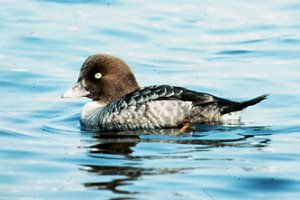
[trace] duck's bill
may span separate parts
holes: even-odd
[[[74,86],[69,89],[62,94],[62,98],[71,98],[86,97],[91,93],[85,89],[81,82],[77,82]]]

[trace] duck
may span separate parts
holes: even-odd
[[[62,94],[62,98],[71,98],[86,97],[93,100],[86,103],[82,108],[80,116],[80,123],[83,129],[93,131],[109,132],[110,131],[126,131],[144,129],[186,128],[192,124],[215,123],[221,122],[223,116],[238,112],[248,107],[256,104],[266,99],[268,95],[265,94],[249,100],[243,101],[234,101],[212,95],[207,93],[190,90],[183,87],[168,85],[154,85],[143,87],[139,87],[135,77],[129,66],[121,59],[112,55],[102,54],[95,54],[88,57],[82,65],[77,82],[69,89]]]

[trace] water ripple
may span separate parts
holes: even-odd
[[[11,137],[29,138],[33,137],[29,134],[25,134],[21,132],[23,131],[16,130],[10,129],[12,128],[8,129],[3,127],[0,127],[0,137],[6,136]]]

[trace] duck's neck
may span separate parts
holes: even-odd
[[[96,109],[105,107],[108,104],[104,103],[103,103],[99,101],[92,101],[87,103],[82,107],[81,114],[81,118],[85,118],[89,115]]]

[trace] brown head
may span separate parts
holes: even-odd
[[[132,72],[129,67],[125,62],[118,58],[113,56],[101,54],[94,54],[96,55],[89,56],[83,64],[81,69],[77,83],[63,94],[62,97],[66,98],[87,97],[105,104],[109,103],[116,99],[136,90],[139,88],[135,78]]]

